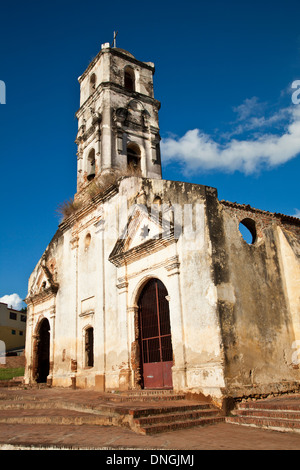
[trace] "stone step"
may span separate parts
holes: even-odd
[[[226,423],[237,424],[273,430],[289,432],[295,432],[300,433],[300,421],[294,420],[282,419],[278,418],[274,419],[265,417],[265,418],[260,417],[256,416],[249,417],[237,416],[232,417],[226,417]]]
[[[243,410],[243,409],[239,410],[238,415],[238,416],[245,417],[254,417],[252,416],[260,417],[265,418],[263,417],[276,419],[276,418],[292,420],[300,420],[300,409],[299,411],[279,409],[271,410],[266,409],[262,408],[257,408],[259,409],[247,409]]]
[[[135,424],[139,424],[141,426],[150,425],[160,423],[170,423],[178,421],[197,420],[195,419],[214,417],[219,415],[219,412],[217,410],[209,409],[202,410],[178,411],[171,413],[161,414],[157,414],[143,417],[135,418],[134,420]]]
[[[20,396],[18,399],[17,395],[14,400],[6,400],[2,398],[0,393],[0,416],[3,415],[2,411],[9,410],[13,411],[20,410],[26,411],[33,410],[44,410],[45,414],[53,414],[54,410],[58,410],[58,414],[64,411],[66,415],[70,412],[79,413],[86,416],[89,414],[92,415],[98,415],[110,417],[116,421],[120,420],[120,417],[125,414],[123,409],[117,409],[114,407],[101,404],[92,407],[89,403],[78,403],[61,400],[50,402],[47,400],[22,400]]]
[[[0,411],[3,410],[28,410],[45,409],[49,409],[49,402],[35,401],[24,401],[10,400],[12,401],[4,400],[0,400]],[[57,408],[55,404],[53,404],[53,408]]]
[[[202,410],[211,409],[215,410],[216,408],[212,405],[205,403],[190,404],[188,401],[183,400],[183,401],[177,403],[173,405],[164,404],[164,405],[153,407],[144,407],[136,408],[129,410],[129,414],[131,414],[134,419],[144,417],[156,415],[160,415],[170,413],[193,411],[198,410],[196,411]]]
[[[226,422],[233,424],[240,424],[246,426],[258,427],[281,431],[300,432],[300,396],[298,395],[273,399],[269,399],[257,401],[250,401],[239,404],[232,412],[232,416],[226,417]]]
[[[0,380],[0,388],[10,388],[23,387],[23,377],[22,379],[16,378],[14,378],[10,380]]]
[[[225,420],[225,417],[221,416],[220,410],[211,404],[198,402],[192,403],[187,400],[181,400],[171,405],[169,404],[163,404],[162,406],[142,407],[129,410],[129,414],[132,418],[132,428],[137,432],[143,434],[153,434],[198,426],[210,425]]]
[[[143,425],[139,427],[139,432],[142,434],[155,434],[164,432],[177,431],[175,430],[185,429],[197,426],[205,426],[219,423],[220,422],[224,422],[225,418],[220,416],[215,416],[217,417],[201,418],[190,420],[176,421],[169,423],[159,423],[152,425]]]
[[[249,410],[258,410],[256,409],[264,410],[262,409],[269,410],[293,410],[297,411],[298,409],[300,412],[300,400],[299,398],[299,403],[296,399],[294,403],[293,400],[287,401],[286,400],[281,402],[278,399],[278,402],[274,401],[274,402],[270,401],[254,402],[247,402],[241,403],[239,404],[237,409],[240,410],[244,410],[242,409]]]
[[[35,397],[31,395],[23,395],[21,392],[19,395],[17,390],[16,393],[12,395],[9,395],[5,392],[7,391],[2,390],[1,392],[0,390],[0,403],[4,402],[5,401],[21,401],[30,402],[38,400]]]
[[[106,394],[105,398],[110,401],[115,402],[141,402],[162,401],[175,401],[184,399],[186,395],[182,394],[175,393],[172,391],[147,391],[143,390],[143,391],[136,392],[110,393]]]
[[[33,425],[38,424],[61,425],[102,425],[109,426],[113,425],[113,418],[109,416],[105,416],[92,413],[82,413],[77,411],[62,409],[51,409],[26,409],[2,410],[0,414],[0,424],[28,424]]]

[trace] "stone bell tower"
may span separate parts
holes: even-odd
[[[125,50],[113,47],[107,43],[102,45],[101,50],[85,71],[79,78],[80,88],[80,107],[76,114],[78,121],[78,133],[75,141],[78,146],[77,187],[78,192],[103,173],[115,170],[128,174],[128,169],[144,178],[161,178],[160,141],[158,114],[161,103],[154,98],[153,87],[154,63],[139,61],[131,54]]]

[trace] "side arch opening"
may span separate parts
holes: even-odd
[[[46,383],[49,374],[50,368],[50,325],[48,319],[44,317],[40,322],[37,329],[34,346],[34,352],[33,375],[33,379],[38,383]]]

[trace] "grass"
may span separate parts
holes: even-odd
[[[115,170],[106,174],[98,176],[93,182],[88,184],[88,195],[90,199],[98,195],[103,195],[108,188],[117,184],[119,179],[122,177],[138,176],[139,178],[141,175],[141,171],[133,167],[129,166],[129,167],[123,170]],[[70,198],[69,200],[65,201],[58,205],[57,209],[57,213],[61,216],[63,220],[76,213],[83,206],[83,202],[79,200],[74,200],[74,198]]]
[[[66,201],[65,201],[58,206],[57,211],[63,218],[67,218],[68,217],[77,211],[81,206],[81,202],[77,201],[75,201],[72,198]]]
[[[15,377],[23,376],[24,374],[24,367],[20,367],[16,368],[0,368],[0,380],[9,380]]]

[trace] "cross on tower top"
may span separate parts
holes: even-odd
[[[116,33],[114,30],[114,33],[113,42],[111,46],[115,48],[116,46],[116,38],[118,34],[118,30]]]

